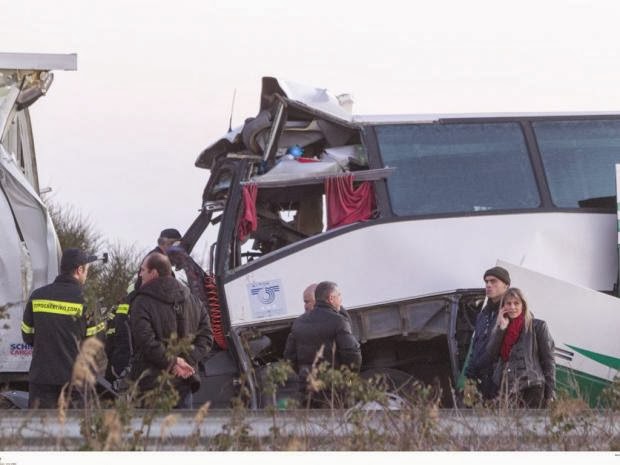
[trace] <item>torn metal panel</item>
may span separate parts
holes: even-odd
[[[207,147],[200,153],[195,162],[197,168],[212,169],[218,159],[232,152],[239,153],[246,151],[251,154],[263,155],[268,148],[272,148],[276,156],[283,155],[282,150],[296,143],[303,147],[325,139],[330,146],[346,145],[355,134],[357,130],[352,123],[353,119],[349,109],[350,100],[346,98],[339,99],[325,89],[264,77],[263,82],[260,111],[257,116],[249,119],[241,126],[231,130],[221,138]],[[278,144],[273,147],[268,147],[271,138]],[[277,117],[286,106],[284,119]],[[281,128],[273,128],[274,124],[284,123]]]
[[[215,163],[218,158],[224,156],[228,153],[240,150],[243,146],[241,139],[241,134],[244,126],[240,126],[231,130],[220,139],[208,146],[200,153],[195,162],[195,167],[211,170],[215,165]]]
[[[46,207],[41,201],[38,195],[17,166],[14,158],[7,153],[4,149],[0,149],[0,167],[4,174],[0,182],[5,195],[9,202],[21,235],[30,253],[35,283],[48,283],[56,276],[58,269],[58,257],[56,244],[57,238]]]
[[[16,164],[15,159],[0,146],[0,215],[7,219],[0,230],[0,307],[6,308],[8,320],[3,320],[7,327],[0,329],[0,372],[27,372],[30,364],[31,349],[22,344],[20,327],[24,304],[33,289],[51,282],[58,272],[59,258],[59,247],[56,234],[46,209],[35,191]]]
[[[30,184],[16,164],[15,159],[0,145],[0,173],[1,207],[6,213],[5,218],[11,218],[2,229],[3,236],[6,236],[2,242],[0,260],[7,272],[0,288],[0,303],[24,301],[32,290],[33,285],[44,285],[55,277],[58,267],[57,238],[45,207]]]
[[[256,176],[250,180],[259,184],[271,181],[284,181],[312,177],[323,177],[327,175],[342,174],[343,170],[336,160],[327,160],[305,163],[301,163],[295,160],[289,160],[283,159],[264,175]]]
[[[351,112],[347,110],[349,102],[340,100],[325,88],[319,88],[304,84],[291,81],[286,81],[272,77],[263,77],[262,83],[261,102],[261,110],[271,108],[276,94],[314,110],[351,123],[353,119]]]

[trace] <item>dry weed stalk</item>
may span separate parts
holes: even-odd
[[[205,416],[206,417],[210,407],[210,401],[207,401],[199,408],[194,418],[194,423],[196,428],[197,428],[201,425],[204,420]]]
[[[59,432],[57,438],[57,449],[60,449],[61,444],[63,440],[64,436],[66,421],[66,414],[69,404],[67,397],[70,389],[68,384],[65,384],[62,389],[58,401],[58,420],[60,425]]]
[[[324,352],[324,345],[321,345],[315,356],[311,369],[306,378],[307,384],[307,389],[309,393],[316,393],[324,389],[325,385],[324,381],[319,378],[319,362],[322,360]]]
[[[73,367],[71,384],[79,389],[94,388],[96,381],[97,374],[102,374],[105,369],[105,355],[103,343],[94,337],[89,337],[83,341],[79,352]]]
[[[169,429],[173,427],[177,422],[179,418],[179,414],[169,414],[163,419],[160,430],[160,441],[164,441]]]
[[[105,431],[107,431],[107,435],[103,449],[104,451],[117,450],[119,449],[122,443],[122,435],[123,429],[120,417],[116,410],[107,410],[104,415],[103,426]]]

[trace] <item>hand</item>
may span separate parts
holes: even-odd
[[[193,375],[195,371],[192,366],[187,363],[183,358],[177,357],[175,363],[172,368],[172,373],[176,376],[181,378],[186,379]]]
[[[501,330],[505,330],[507,327],[510,321],[508,315],[508,310],[500,309],[498,313],[497,320],[497,325]]]

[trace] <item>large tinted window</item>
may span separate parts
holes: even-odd
[[[376,130],[382,158],[385,165],[396,167],[395,171],[388,179],[388,187],[394,212],[399,215],[469,212],[504,209],[521,209],[537,207],[540,203],[539,197],[521,128],[517,123],[498,123],[494,124],[459,124],[395,125],[377,126]]]
[[[597,121],[569,121],[537,122],[533,124],[543,162],[553,201],[556,206],[569,208],[605,206],[614,208],[616,191],[615,184],[615,164],[620,162],[620,121],[612,120],[601,120]]]

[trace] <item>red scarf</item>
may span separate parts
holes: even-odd
[[[509,358],[510,352],[513,346],[517,341],[520,335],[524,325],[524,311],[519,316],[514,319],[510,320],[509,324],[504,335],[504,336],[500,352],[500,354],[505,363]]]

